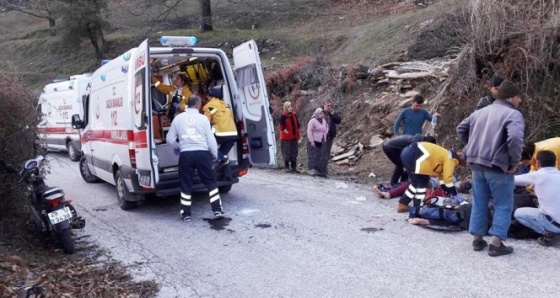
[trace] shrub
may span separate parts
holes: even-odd
[[[36,135],[36,125],[38,121],[38,115],[36,109],[37,101],[36,97],[28,90],[24,86],[21,78],[17,77],[0,75],[0,79],[3,83],[0,86],[0,110],[2,114],[0,118],[0,160],[8,164],[12,164],[17,170],[23,161],[33,156],[34,152],[34,143]],[[24,197],[21,187],[17,187],[12,175],[6,173],[5,168],[0,168],[0,225],[4,226],[6,219],[15,218],[22,215],[25,210]]]

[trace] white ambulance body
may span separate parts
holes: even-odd
[[[38,135],[40,144],[45,148],[50,150],[67,151],[71,160],[75,161],[79,160],[81,148],[79,130],[72,128],[71,123],[71,118],[73,114],[83,115],[83,102],[89,92],[89,88],[91,81],[91,74],[73,75],[69,80],[48,84],[43,89],[38,102],[38,109],[41,115],[41,120],[38,126]]]
[[[180,187],[178,177],[178,157],[165,139],[169,123],[160,103],[165,103],[165,95],[156,91],[151,83],[152,69],[157,67],[164,84],[171,84],[168,74],[177,64],[202,63],[214,66],[206,83],[222,86],[225,102],[232,107],[240,138],[228,155],[234,178],[226,180],[224,171],[217,168],[217,180],[220,193],[228,192],[241,176],[246,174],[250,164],[255,166],[276,167],[276,146],[272,119],[257,47],[253,39],[233,49],[234,71],[226,55],[221,49],[189,47],[148,47],[147,39],[138,47],[130,50],[100,67],[92,76],[91,94],[86,100],[84,116],[74,115],[72,121],[74,127],[82,129],[82,157],[80,161],[80,172],[86,182],[93,182],[100,179],[116,186],[119,206],[124,210],[132,208],[150,192],[162,196],[180,194]],[[193,191],[205,191],[205,187],[196,176]]]

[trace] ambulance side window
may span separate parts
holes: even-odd
[[[83,104],[83,121],[85,127],[88,123],[89,113],[89,102],[90,96],[88,95],[86,96],[84,96],[84,98],[82,102]]]

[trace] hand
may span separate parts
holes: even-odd
[[[288,130],[286,129],[285,129],[282,131],[286,134],[288,134]]]
[[[312,147],[316,147],[315,142],[310,142],[310,143]]]
[[[517,171],[518,166],[516,165],[514,166],[510,166],[506,172],[506,173],[511,174],[515,174]]]
[[[443,191],[444,190],[448,195],[452,196],[456,196],[457,195],[457,191],[455,187],[456,186],[448,187],[447,186],[443,184],[441,185],[440,185]]]

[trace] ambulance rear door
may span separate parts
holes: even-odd
[[[131,58],[134,61],[132,65],[133,69],[133,101],[132,106],[133,118],[132,145],[134,148],[134,152],[139,185],[145,189],[154,189],[157,182],[159,180],[157,168],[157,156],[151,152],[155,152],[155,145],[153,137],[151,119],[150,86],[149,48],[148,41],[146,38],[138,47]]]
[[[273,122],[270,110],[270,106],[260,59],[256,42],[253,39],[234,48],[233,53],[234,68],[239,96],[238,105],[242,111],[244,124],[247,135],[247,140],[249,148],[249,162],[253,165],[259,167],[276,167],[276,142]]]

